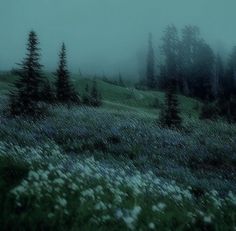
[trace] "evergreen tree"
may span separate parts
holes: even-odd
[[[169,25],[166,29],[164,35],[162,39],[163,43],[161,47],[162,52],[164,56],[165,64],[165,69],[164,67],[166,79],[164,84],[167,88],[168,83],[173,79],[176,81],[176,87],[179,89],[183,87],[181,87],[182,85],[181,80],[179,77],[179,41],[178,32],[175,26],[173,25]]]
[[[235,107],[236,103],[236,82],[235,78],[236,74],[236,47],[234,47],[229,59],[227,67],[222,79],[220,82],[220,91],[219,96],[217,101],[217,105],[219,109],[219,115],[224,118],[228,120],[230,122],[236,122],[236,111]]]
[[[90,104],[90,105],[96,107],[101,106],[102,102],[102,98],[100,92],[98,92],[97,85],[96,81],[94,79],[93,84],[91,91]]]
[[[64,43],[63,42],[62,47],[59,56],[59,65],[57,70],[56,73],[57,80],[56,81],[56,98],[58,102],[63,103],[69,104],[72,103],[80,103],[80,100],[78,95],[77,95],[75,90],[70,81],[70,76],[69,72],[67,68],[66,53],[66,48]]]
[[[183,91],[182,91],[185,95],[189,95],[193,97],[197,97],[203,100],[207,99],[211,100],[214,98],[216,89],[216,82],[214,70],[215,64],[215,57],[213,52],[211,48],[204,40],[200,38],[200,31],[198,27],[194,26],[186,26],[182,31],[182,38],[179,45],[180,49],[179,54],[180,59],[179,66],[179,75],[182,80],[183,84]]]
[[[192,81],[192,90],[193,96],[197,97],[203,100],[213,100],[214,98],[214,66],[215,58],[214,53],[210,46],[203,41],[198,44],[198,47],[196,59],[196,64],[193,68],[194,73]]]
[[[235,46],[232,51],[229,58],[227,72],[225,78],[225,82],[226,82],[225,86],[225,90],[227,91],[229,96],[234,95],[236,95],[236,46]]]
[[[182,122],[182,119],[180,115],[178,98],[176,94],[176,84],[177,84],[175,79],[170,79],[169,82],[165,96],[165,104],[160,113],[159,117],[159,121],[162,126],[171,128],[172,127],[180,127]]]
[[[150,32],[149,36],[148,47],[147,64],[147,70],[146,75],[147,87],[150,89],[152,89],[156,87],[155,75],[154,64],[155,66],[154,59],[154,53],[152,41],[152,35]]]
[[[125,85],[123,81],[123,79],[121,73],[119,73],[118,81],[118,85],[122,87],[125,87]]]
[[[194,68],[196,64],[197,51],[198,49],[197,47],[200,40],[199,35],[200,35],[200,31],[198,27],[189,25],[184,27],[182,31],[182,35],[179,46],[179,51],[180,71],[180,75],[183,81],[183,87],[182,91],[185,95],[189,95],[193,96],[192,91],[192,81],[195,77]]]
[[[40,58],[40,52],[39,54],[40,49],[38,47],[39,44],[37,36],[35,32],[31,31],[28,38],[26,58],[19,64],[17,64],[21,67],[13,72],[21,78],[15,83],[15,90],[10,93],[10,114],[14,116],[19,115],[38,116],[42,113],[42,109],[39,104],[40,96],[40,86],[42,82],[41,71],[42,66],[39,62]]]
[[[90,106],[90,100],[91,102],[89,91],[89,86],[90,85],[86,84],[85,91],[83,97],[83,104],[86,105]]]
[[[44,85],[42,91],[42,101],[46,102],[47,103],[54,103],[55,101],[55,95],[50,82],[47,79],[44,83]]]
[[[224,86],[224,74],[225,76],[224,65],[221,56],[218,54],[217,53],[215,64],[215,76],[213,84],[213,89],[214,95],[215,97],[219,97],[223,90]]]

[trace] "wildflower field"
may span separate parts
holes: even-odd
[[[0,119],[0,204],[1,208],[0,219],[1,230],[208,230],[236,230],[236,127],[222,122],[203,122],[192,120],[187,121],[182,130],[169,130],[158,127],[156,120],[141,113],[104,108],[96,109],[81,107],[68,108],[52,106],[49,110],[51,115],[43,120],[36,121],[6,118],[2,112]]]

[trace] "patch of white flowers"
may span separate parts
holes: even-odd
[[[54,218],[58,213],[66,216],[70,215],[71,210],[75,210],[76,214],[85,214],[86,218],[90,213],[90,222],[97,224],[102,224],[108,222],[121,223],[131,230],[137,230],[138,225],[144,221],[141,219],[142,214],[149,213],[146,224],[147,230],[158,230],[158,225],[162,216],[170,210],[173,209],[185,211],[185,216],[194,224],[196,216],[201,217],[203,222],[209,224],[214,220],[214,215],[208,212],[204,212],[197,208],[198,206],[190,192],[190,188],[185,189],[180,187],[174,182],[166,182],[157,177],[153,172],[142,173],[136,170],[132,170],[129,166],[117,166],[116,168],[109,166],[102,162],[96,161],[93,157],[81,159],[74,161],[69,170],[64,167],[69,158],[62,155],[56,147],[60,161],[54,163],[48,162],[49,164],[41,169],[30,170],[27,178],[11,191],[12,195],[15,197],[16,205],[20,207],[28,203],[26,200],[31,201],[31,206],[35,209],[45,207],[43,208],[47,213],[48,220]],[[207,201],[214,209],[220,210],[227,202],[236,207],[236,197],[231,191],[226,199],[221,199],[216,191],[212,191],[207,194]],[[193,205],[191,211],[189,209],[190,205]],[[183,209],[186,203],[188,208]],[[40,158],[40,162],[44,157]]]

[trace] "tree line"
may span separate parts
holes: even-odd
[[[40,56],[41,58],[38,36],[34,31],[30,31],[28,38],[26,56],[21,63],[18,64],[19,68],[14,70],[12,72],[20,78],[14,83],[14,87],[9,94],[9,114],[12,116],[16,116],[23,115],[37,117],[43,115],[45,112],[45,103],[55,104],[56,103],[69,105],[84,105],[97,107],[101,105],[102,102],[101,97],[101,93],[98,91],[96,82],[94,79],[91,91],[88,85],[86,86],[84,94],[82,98],[76,90],[71,79],[67,66],[66,47],[63,42],[59,55],[58,68],[54,74],[56,79],[52,87],[52,82],[43,75],[42,68],[43,67],[40,63]]]
[[[157,67],[153,46],[153,41],[150,33],[148,44],[147,66],[146,71],[146,78],[141,81],[138,85],[138,87],[150,89],[166,90],[169,88],[169,84],[173,79],[175,82],[176,92],[187,96],[196,98],[203,101],[204,105],[201,115],[201,118],[210,118],[223,117],[230,121],[236,121],[236,51],[236,47],[234,47],[227,61],[225,63],[220,54],[215,54],[213,50],[207,42],[201,37],[199,28],[195,26],[185,26],[180,33],[174,25],[169,25],[165,30],[162,39],[161,50],[161,54],[159,58],[157,56],[158,68]],[[158,70],[156,74],[156,69]]]

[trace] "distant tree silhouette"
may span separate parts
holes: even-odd
[[[176,84],[177,84],[175,79],[170,79],[169,82],[165,95],[165,102],[164,106],[161,110],[159,117],[159,121],[162,126],[171,128],[172,127],[180,127],[182,122],[182,119],[180,115],[178,98],[176,94]]]
[[[180,78],[179,77],[179,41],[178,32],[175,26],[173,25],[169,25],[166,29],[164,33],[164,35],[162,39],[162,43],[161,50],[164,56],[165,64],[165,68],[162,68],[162,74],[167,78],[165,81],[165,86],[163,87],[168,87],[170,81],[175,80],[177,89],[183,88],[182,87],[182,83]]]
[[[56,72],[56,77],[57,77],[55,85],[56,85],[56,96],[57,102],[62,103],[70,104],[73,103],[80,103],[79,94],[78,96],[70,80],[70,76],[69,72],[67,68],[66,53],[66,48],[64,43],[63,42],[59,56],[59,64],[58,68]]]
[[[223,74],[222,73],[223,77],[220,80],[220,88],[219,95],[217,101],[217,105],[219,109],[219,115],[222,117],[226,119],[230,122],[236,122],[236,82],[235,78],[236,74],[236,47],[234,47],[229,58],[227,65]]]
[[[89,86],[90,85],[86,84],[85,91],[83,95],[82,101],[84,105],[90,106],[90,102],[91,100],[90,99]]]
[[[152,89],[156,87],[155,73],[154,66],[155,65],[154,54],[152,38],[152,34],[150,32],[149,36],[148,47],[147,64],[146,76],[147,86],[150,89]]]
[[[224,83],[224,76],[225,74],[224,65],[221,57],[220,54],[217,54],[215,62],[215,74],[213,84],[213,91],[215,98],[217,98],[223,93]]]
[[[125,86],[121,73],[119,73],[118,81],[118,85],[122,87],[124,87]]]
[[[179,75],[182,80],[182,93],[189,96],[190,95],[194,95],[192,94],[193,88],[193,83],[192,83],[196,76],[195,71],[197,65],[198,65],[196,60],[197,56],[198,45],[201,40],[199,37],[200,33],[199,27],[188,25],[182,29],[182,34],[181,38],[179,42]]]
[[[22,62],[18,64],[20,68],[15,70],[14,69],[14,73],[20,77],[18,81],[16,81],[15,85],[15,89],[10,94],[10,114],[14,116],[21,115],[34,116],[38,116],[42,113],[42,109],[39,104],[40,98],[40,86],[42,82],[41,71],[42,66],[39,61],[40,59],[39,46],[38,48],[39,43],[38,38],[35,32],[31,31],[28,38],[26,58],[24,58]]]
[[[101,106],[102,102],[102,99],[101,94],[102,93],[98,92],[97,85],[96,81],[94,79],[93,84],[91,91],[90,100],[90,105],[96,107]]]

